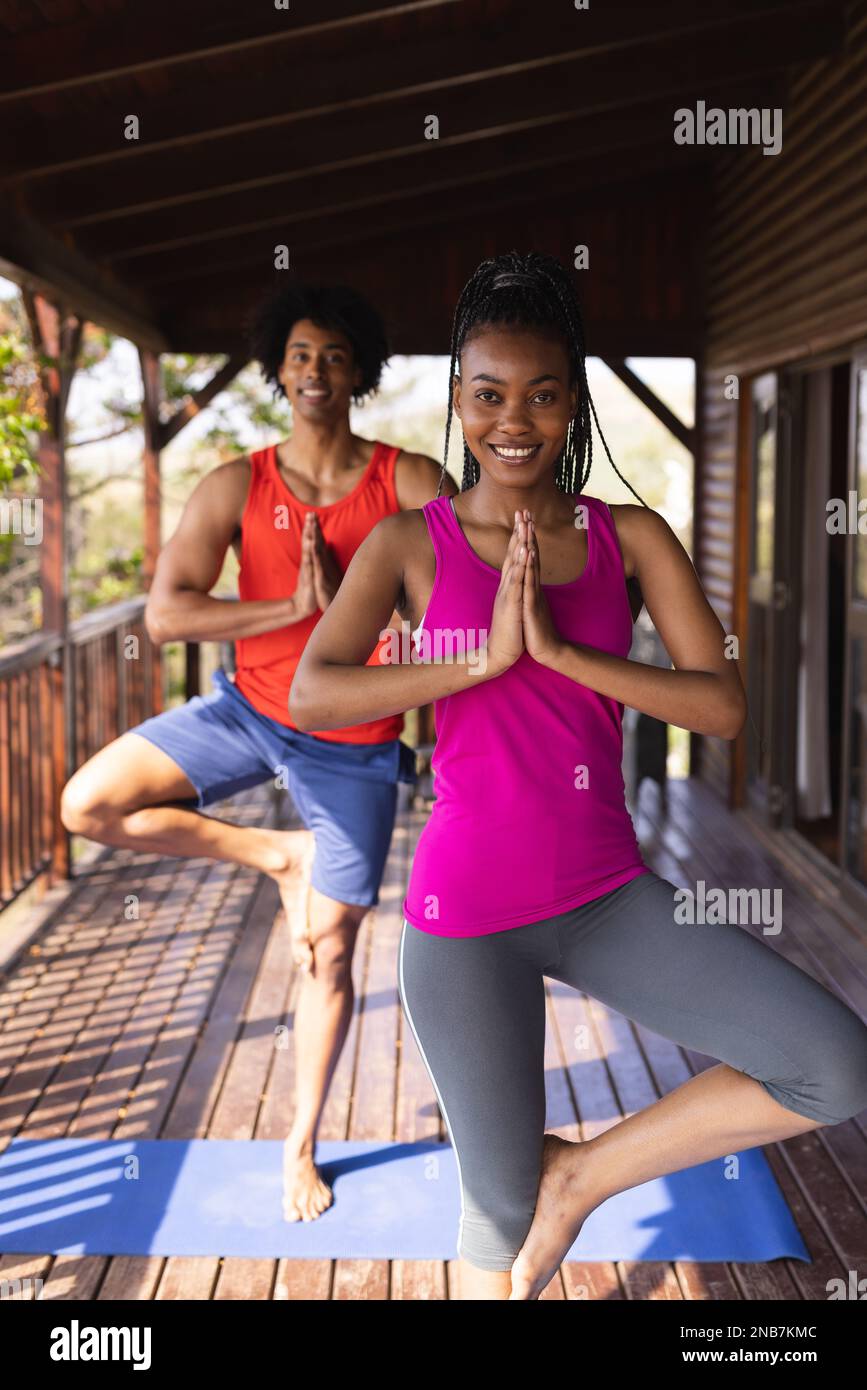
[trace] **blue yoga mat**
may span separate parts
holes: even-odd
[[[282,1145],[280,1141],[167,1140],[112,1141],[63,1139],[48,1141],[15,1140],[0,1157],[0,1251],[7,1253],[438,1259],[455,1258],[460,1199],[453,1150],[443,1143],[320,1142],[316,1160],[334,1190],[335,1204],[314,1223],[286,1223],[282,1217]],[[567,1259],[597,1261],[765,1261],[786,1256],[811,1260],[775,1178],[759,1148],[737,1154],[738,1177],[727,1177],[733,1159],[711,1161],[647,1183],[613,1197],[590,1215]]]

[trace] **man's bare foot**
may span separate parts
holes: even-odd
[[[313,962],[313,950],[308,938],[306,912],[306,888],[309,881],[309,872],[315,848],[313,833],[305,830],[281,833],[281,841],[290,841],[285,866],[269,872],[276,883],[291,932],[293,961],[296,967],[306,972],[311,969]]]
[[[317,1219],[333,1202],[332,1190],[324,1181],[314,1163],[312,1155],[309,1151],[300,1152],[290,1146],[288,1139],[284,1148],[283,1167],[283,1214],[286,1221],[309,1221]]]
[[[536,1209],[530,1231],[511,1269],[512,1300],[537,1300],[556,1272],[579,1233],[586,1217],[597,1203],[591,1200],[582,1202],[582,1186],[580,1179],[582,1143],[567,1141],[554,1134],[546,1134],[544,1138],[542,1166]]]

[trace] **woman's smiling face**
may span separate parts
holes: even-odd
[[[552,472],[563,447],[568,427],[577,410],[577,390],[570,383],[569,359],[565,345],[557,339],[526,329],[498,325],[476,330],[464,345],[460,355],[460,376],[454,382],[454,408],[462,422],[465,440],[482,469],[504,485],[532,485],[547,472]]]

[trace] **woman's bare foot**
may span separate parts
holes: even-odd
[[[554,1134],[546,1134],[544,1138],[542,1166],[536,1209],[530,1231],[511,1269],[512,1300],[536,1301],[557,1271],[563,1259],[578,1235],[587,1216],[597,1203],[591,1200],[582,1202],[582,1185],[580,1180],[582,1143],[567,1141]]]
[[[308,1150],[299,1151],[287,1140],[284,1147],[283,1166],[283,1216],[286,1221],[309,1221],[317,1219],[333,1202],[332,1190],[322,1178],[313,1160],[312,1153]]]
[[[309,872],[315,848],[313,832],[304,830],[281,833],[281,840],[290,842],[283,867],[270,871],[270,875],[277,884],[282,904],[290,927],[293,961],[296,967],[306,972],[311,969],[313,962],[313,950],[308,935],[306,908],[306,888],[309,881]]]

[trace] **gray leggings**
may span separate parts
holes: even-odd
[[[867,1108],[867,1026],[843,1001],[743,927],[725,924],[679,924],[675,919],[675,886],[653,874],[638,877],[594,901],[539,922],[471,938],[438,937],[404,922],[399,952],[399,990],[402,1005],[436,1092],[456,1156],[462,1199],[458,1252],[476,1267],[508,1271],[529,1230],[536,1202],[545,1119],[544,1043],[546,1018],[543,975],[559,980],[590,995],[657,1034],[722,1061],[757,1080],[784,1108],[826,1124],[838,1124]]]

